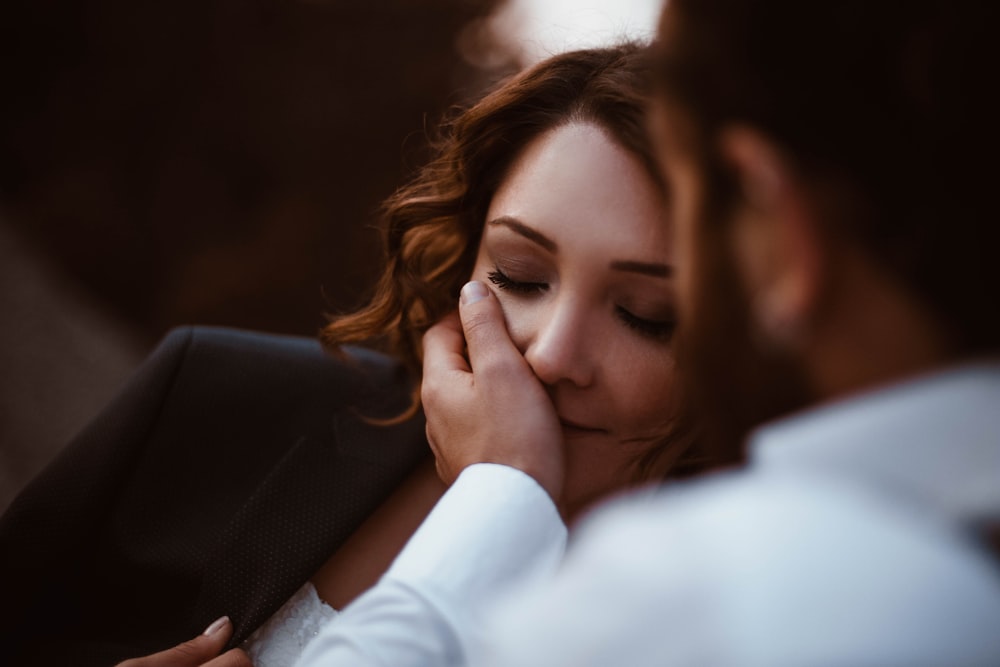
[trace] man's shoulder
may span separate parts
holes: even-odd
[[[761,566],[806,557],[818,566],[833,569],[849,554],[868,560],[877,559],[883,551],[897,549],[903,540],[963,550],[974,543],[964,529],[918,511],[923,505],[910,507],[866,480],[799,471],[775,474],[750,470],[716,474],[665,486],[653,492],[626,496],[595,513],[581,527],[581,542],[600,532],[607,543],[611,534],[626,542],[642,540],[668,551],[672,558],[690,552],[701,568],[744,568],[736,562],[758,559]],[[835,546],[838,557],[823,558],[815,550]],[[736,548],[743,558],[731,559],[731,550]]]
[[[842,656],[823,664],[850,664],[867,650],[899,649],[909,657],[966,647],[1000,652],[993,630],[1000,621],[1000,581],[996,566],[959,528],[915,515],[858,485],[818,477],[758,474],[752,471],[726,474],[619,501],[595,514],[581,530],[568,558],[564,577],[601,589],[588,597],[628,618],[653,617],[683,644],[715,637],[716,647],[687,645],[700,656],[716,659],[763,657],[761,662],[737,660],[744,664],[795,664],[795,654]],[[584,574],[600,571],[600,578]]]

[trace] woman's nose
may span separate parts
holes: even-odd
[[[578,387],[587,387],[594,381],[593,347],[598,343],[587,330],[585,314],[572,304],[562,304],[540,317],[524,353],[525,358],[538,378],[546,385],[554,385],[567,381]]]

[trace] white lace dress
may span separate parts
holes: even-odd
[[[321,627],[337,616],[338,612],[321,600],[312,584],[307,581],[288,601],[244,642],[243,646],[255,667],[287,667],[295,663],[309,641],[318,634]]]

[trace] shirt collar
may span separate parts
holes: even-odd
[[[1000,358],[987,361],[957,366],[809,410],[759,428],[750,438],[751,465],[758,470],[811,469],[822,474],[845,476],[854,481],[867,481],[905,494],[946,519],[973,522],[1000,518]]]

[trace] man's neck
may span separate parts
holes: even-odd
[[[877,274],[866,262],[856,262],[840,275],[843,279],[838,289],[832,291],[822,318],[818,318],[804,347],[806,367],[818,395],[825,399],[834,399],[929,372],[955,361],[941,327],[912,296],[883,275]]]

